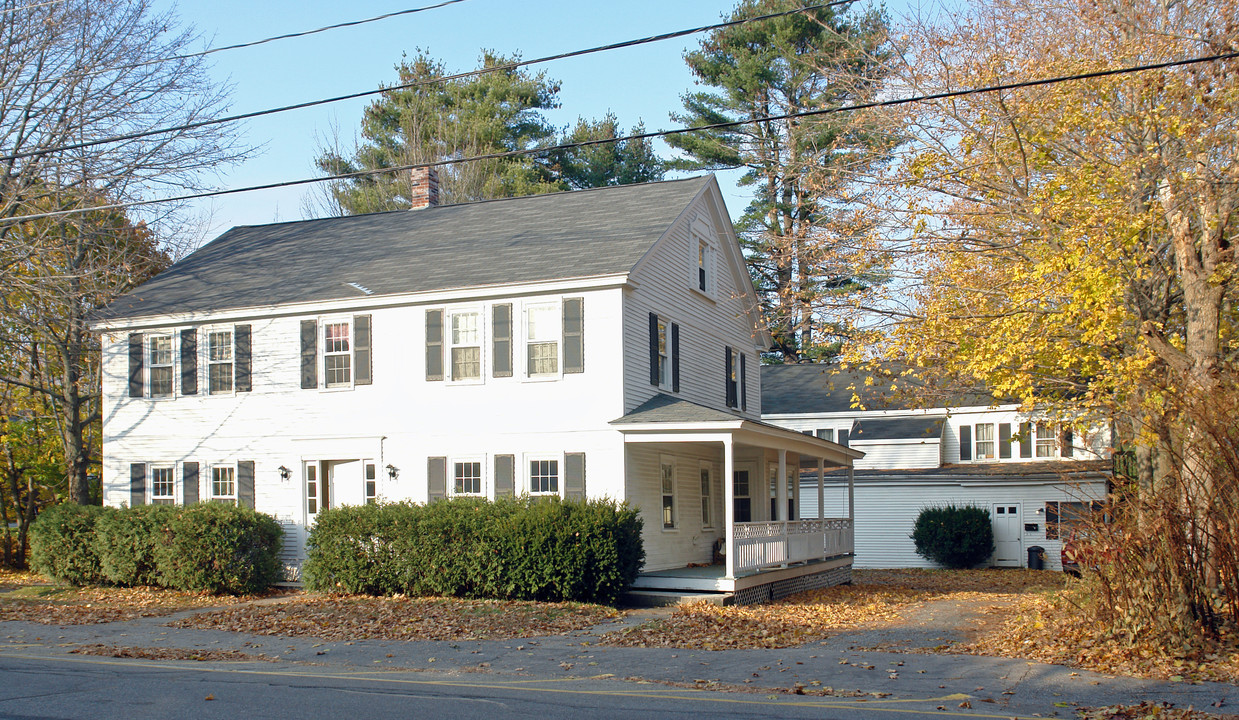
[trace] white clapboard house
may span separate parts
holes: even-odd
[[[431,173],[413,181],[425,200],[414,210],[234,228],[99,313],[94,326],[102,334],[104,406],[103,489],[107,505],[233,500],[276,516],[286,529],[285,560],[294,573],[303,556],[306,532],[325,508],[387,500],[431,501],[448,496],[497,497],[523,494],[622,499],[642,510],[647,560],[639,586],[744,592],[753,599],[849,577],[853,526],[841,503],[807,519],[770,510],[762,495],[787,498],[801,464],[847,467],[861,453],[762,422],[759,355],[769,344],[733,230],[713,176],[438,207],[437,182]],[[755,481],[768,466],[789,480],[774,490]]]
[[[854,489],[843,473],[829,473],[824,496],[828,507],[847,507],[849,494],[856,502],[855,566],[870,568],[929,567],[933,564],[916,554],[910,535],[915,520],[922,508],[950,504],[979,506],[990,510],[996,543],[990,564],[1011,567],[1027,566],[1030,548],[1043,548],[1046,569],[1060,569],[1060,547],[1071,520],[1087,514],[1091,504],[1104,499],[1112,473],[1111,434],[1105,424],[1082,420],[1071,426],[1022,411],[1016,403],[1001,404],[986,396],[959,396],[940,407],[923,407],[890,390],[889,382],[870,382],[871,373],[819,364],[763,366],[762,418],[769,422],[865,452],[854,464]],[[816,512],[818,496],[815,477],[808,475],[799,495],[806,515]]]

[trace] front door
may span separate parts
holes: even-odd
[[[994,540],[994,565],[1002,567],[1019,567],[1023,566],[1022,555],[1022,524],[1019,504],[1002,503],[992,505],[992,516]]]

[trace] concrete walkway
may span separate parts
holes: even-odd
[[[801,684],[808,695],[830,688],[828,699],[844,704],[863,703],[868,712],[886,707],[890,713],[944,712],[975,717],[1072,717],[1074,707],[1155,701],[1220,713],[1239,713],[1239,686],[1215,683],[1195,684],[1129,679],[1018,660],[942,654],[916,654],[867,649],[881,647],[933,647],[951,639],[951,629],[928,618],[896,628],[839,633],[822,642],[790,649],[713,651],[597,647],[602,635],[670,612],[666,608],[636,611],[622,620],[570,635],[511,641],[433,642],[368,641],[326,642],[313,639],[255,636],[229,632],[170,628],[165,623],[193,613],[87,626],[52,626],[21,622],[0,623],[0,657],[84,658],[69,652],[80,645],[192,651],[229,650],[279,659],[246,663],[249,667],[308,673],[416,673],[421,682],[441,677],[457,683],[523,679],[569,681],[574,678],[614,684],[618,691],[635,683],[656,683],[678,688],[782,694]],[[181,666],[196,665],[192,660],[123,660]]]

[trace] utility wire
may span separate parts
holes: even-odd
[[[99,69],[82,73],[79,77],[90,77],[119,71],[139,68],[159,63],[186,60],[222,52],[252,47],[281,40],[297,38],[343,28],[357,26],[391,18],[423,12],[463,2],[467,0],[445,0],[436,4],[415,8],[392,12],[365,19],[344,22],[304,31],[289,33],[248,42],[213,48],[202,51],[152,59],[140,62]],[[57,78],[31,82],[18,86],[22,88],[59,82]],[[35,8],[62,2],[66,0],[52,0],[40,4],[25,6],[19,9]]]
[[[2,162],[148,137],[173,132],[178,132],[349,100],[449,81],[509,70],[531,65],[636,46],[719,29],[825,8],[853,3],[857,0],[834,0],[826,3],[802,7],[787,11],[682,30],[600,46],[464,72],[338,96],[169,127],[141,131],[71,144],[26,151],[0,156]]]
[[[4,222],[9,224],[31,220],[143,206],[168,202],[176,202],[331,181],[355,179],[418,169],[521,156],[535,155],[555,151],[613,143],[673,136],[702,131],[740,127],[745,125],[835,114],[939,100],[1001,91],[1034,87],[1206,63],[1239,58],[1239,51],[1221,54],[1038,79],[1015,82],[865,103],[812,110],[683,128],[640,133],[614,138],[581,141],[550,146],[485,154],[425,163],[418,163],[332,175],[196,193],[170,197],[56,211],[5,218]]]

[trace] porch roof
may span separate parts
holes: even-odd
[[[851,466],[854,459],[865,457],[863,452],[812,436],[659,393],[610,424],[626,435],[626,442],[706,442],[722,440],[726,436],[736,443],[792,452],[805,456],[822,459],[841,466]]]

